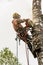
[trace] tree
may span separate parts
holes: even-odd
[[[36,47],[36,45],[39,47],[40,46],[40,52],[37,53],[38,65],[43,65],[43,15],[42,15],[42,11],[41,11],[41,0],[33,0],[33,4],[32,5],[33,7],[32,7],[32,13],[33,15],[32,16],[33,16],[33,22],[35,24],[35,29],[37,29],[36,32],[35,31],[36,35],[34,35],[34,36],[36,39],[34,41],[33,47]],[[38,43],[37,43],[37,40],[38,40]],[[35,46],[35,43],[37,43]],[[39,34],[37,35],[37,33]],[[36,36],[37,35],[37,37]],[[39,44],[39,46],[38,45]],[[36,32],[37,32],[37,33]],[[35,49],[35,48],[34,48]],[[37,49],[37,48],[36,49]]]
[[[12,52],[7,48],[6,48],[2,50],[1,49],[0,56],[0,65],[17,65],[17,62],[19,64],[18,65],[22,65],[17,61],[19,60],[15,57],[17,56],[14,56]]]

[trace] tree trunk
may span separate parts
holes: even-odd
[[[43,22],[41,18],[42,13],[41,10],[41,0],[33,0],[32,7],[32,11],[33,23],[34,23],[36,28],[39,28],[37,29],[39,30],[35,31],[39,33],[37,37],[38,37],[40,42],[39,43],[40,48],[40,52],[37,53],[38,65],[43,65]],[[34,42],[33,46],[35,44]]]
[[[40,22],[40,18],[41,12],[41,0],[33,0],[32,7],[32,13],[33,23],[35,23]]]

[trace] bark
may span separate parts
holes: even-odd
[[[36,52],[37,55],[37,59],[38,59],[38,65],[43,65],[43,22],[41,18],[42,12],[41,12],[41,0],[33,0],[33,4],[32,4],[32,17],[33,17],[33,22],[35,25],[34,29],[35,29],[36,32],[35,32],[35,35],[33,36],[33,39],[35,39],[33,45],[34,48],[33,48],[33,50],[38,48],[38,47],[40,47],[40,51]],[[39,41],[37,42],[37,40]],[[36,38],[36,39],[35,39]]]
[[[41,0],[33,0],[32,7],[32,13],[33,23],[40,22],[40,18],[41,12]]]

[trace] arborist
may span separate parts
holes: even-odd
[[[39,49],[41,48],[33,50],[32,41],[32,40],[31,36],[27,33],[29,29],[30,30],[31,30],[32,35],[34,31],[33,26],[33,24],[31,20],[29,19],[21,19],[21,17],[18,13],[14,13],[13,16],[13,21],[12,22],[14,30],[18,33],[19,38],[25,42],[28,46],[34,57],[37,57],[37,50],[39,51]],[[26,26],[24,27],[20,24],[23,23],[24,21]]]

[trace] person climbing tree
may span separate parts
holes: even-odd
[[[31,31],[32,33],[33,24],[31,20],[29,19],[23,19],[19,18],[21,17],[18,13],[14,13],[13,16],[13,21],[12,22],[14,30],[18,33],[18,35],[20,38],[22,40],[27,44],[30,50],[34,56],[35,57],[36,57],[36,53],[33,53],[36,51],[32,51],[32,42],[31,44],[32,39],[31,36],[27,33],[29,29],[30,30],[31,27]],[[20,24],[23,23],[24,21],[26,26],[24,27]]]

